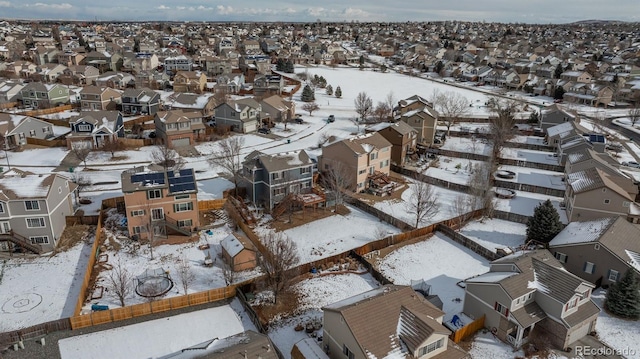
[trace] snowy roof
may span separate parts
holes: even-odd
[[[597,241],[608,229],[615,221],[616,217],[611,217],[609,218],[604,218],[596,220],[583,222],[571,222],[555,237],[552,240],[548,245],[552,246]]]
[[[383,148],[390,147],[393,145],[377,132],[373,132],[353,137],[340,141],[338,141],[344,144],[354,152],[359,155],[363,154],[367,154],[375,149],[379,150]]]
[[[547,130],[547,135],[550,137],[554,137],[568,132],[572,132],[575,133],[575,128],[573,124],[573,122],[563,122],[563,123],[550,127]],[[564,137],[566,136],[561,136]]]
[[[45,198],[49,192],[49,189],[56,175],[52,174],[47,176],[31,174],[30,175],[16,176],[3,176],[0,182],[0,192],[4,193],[8,197],[13,199],[28,198]]]
[[[329,359],[328,355],[327,355],[317,343],[317,340],[313,338],[308,338],[299,341],[294,345],[302,355],[306,359]]]
[[[225,252],[229,253],[229,256],[233,258],[237,255],[244,249],[255,251],[253,245],[245,238],[243,238],[239,235],[235,233],[231,233],[221,241],[221,245]]]
[[[312,166],[313,162],[304,150],[300,150],[296,151],[292,151],[279,153],[271,155],[266,154],[256,151],[249,154],[246,158],[245,162],[255,161],[257,158],[260,163],[269,173],[297,168],[307,166]]]
[[[464,282],[473,283],[494,283],[499,282],[502,280],[510,277],[517,274],[513,272],[488,272],[468,279]]]

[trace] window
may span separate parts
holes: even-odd
[[[177,195],[173,198],[175,198],[175,200],[188,199],[190,198],[190,195],[188,194],[180,194],[182,195]]]
[[[132,229],[134,234],[138,234],[146,232],[146,227],[142,226],[134,226]]]
[[[624,207],[626,208],[630,206],[630,202],[628,201],[623,201],[623,207]]]
[[[562,263],[567,263],[568,256],[566,254],[558,252],[555,252],[554,255],[556,259]]]
[[[370,160],[374,160],[378,158],[378,153],[376,152],[374,152],[370,154]]]
[[[180,212],[189,211],[193,210],[193,202],[187,202],[183,203],[180,203],[174,204],[174,212]]]
[[[585,273],[593,274],[595,271],[595,264],[591,262],[585,262],[583,269]]]
[[[25,206],[26,210],[38,210],[40,209],[38,201],[32,200],[34,201],[25,201]]]
[[[49,240],[48,236],[34,236],[30,237],[31,244],[48,244],[49,242]]]
[[[584,291],[585,292],[580,293],[580,295],[583,300],[589,298],[590,292],[590,290],[588,289]]]
[[[32,137],[36,135],[36,131],[32,129],[31,131],[30,129],[30,137]]]
[[[91,126],[87,124],[77,125],[78,131],[85,132],[91,131]]]
[[[304,182],[302,187],[306,189],[306,188],[310,188],[311,186],[311,182]]]
[[[343,354],[349,359],[354,359],[354,353],[350,351],[348,347],[347,346],[343,344]]]
[[[281,173],[277,172],[276,173],[272,173],[271,177],[273,181],[274,180],[277,180],[281,178]]]
[[[5,206],[3,202],[0,202],[0,213],[5,213]]]
[[[36,218],[28,218],[26,219],[27,227],[30,228],[40,228],[45,227],[45,221],[43,217],[38,217]]]
[[[565,306],[565,311],[576,307],[578,302],[578,298],[577,297],[573,297]]]
[[[306,174],[311,172],[311,167],[302,167],[304,168],[300,168],[300,174]]]
[[[131,211],[131,217],[144,216],[145,214],[145,210],[135,210]]]
[[[362,169],[364,170],[361,170],[357,173],[360,175],[365,174],[366,173],[366,169]]]
[[[598,250],[600,249],[600,245],[601,244],[597,243],[595,244],[594,245],[594,250]]]
[[[610,203],[610,199],[605,199],[604,202],[604,204],[609,204]]]
[[[190,219],[186,220],[178,220],[177,223],[178,227],[191,227],[192,225],[192,220]]]
[[[618,281],[619,277],[619,272],[615,270],[611,269],[610,269],[607,277],[609,281],[616,282]]]
[[[61,194],[62,192],[62,188],[60,185],[58,188],[58,193]]]
[[[21,132],[18,137],[20,138],[18,139],[25,139],[25,134]]]
[[[419,356],[422,356],[432,352],[444,346],[444,338],[440,338],[440,339],[427,345],[424,347],[420,348],[419,352]]]
[[[495,302],[494,307],[494,309],[502,314],[503,316],[508,317],[509,311],[509,309],[505,306],[497,302]]]
[[[277,188],[273,190],[273,194],[274,196],[283,195],[286,193],[286,189],[283,187],[281,188]]]
[[[152,220],[160,220],[164,219],[164,217],[163,208],[157,208],[150,210],[152,211],[151,214]]]
[[[147,193],[148,200],[149,199],[155,199],[160,198],[162,197],[161,190],[159,189],[155,189],[153,190],[149,190]]]
[[[364,183],[362,182],[357,184],[358,188],[360,188],[364,187]]]

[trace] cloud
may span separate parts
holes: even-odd
[[[30,6],[40,8],[45,8],[59,10],[66,10],[71,9],[74,7],[70,4],[68,3],[54,4],[36,3],[32,5],[24,5],[26,6]]]
[[[216,7],[218,14],[223,15],[229,15],[234,13],[234,9],[230,6],[219,5]]]
[[[316,17],[320,17],[325,15],[327,14],[327,10],[321,7],[316,7],[314,8],[308,8],[306,9],[306,13],[310,16]]]
[[[160,5],[156,7],[156,9],[163,10],[169,10],[172,8],[164,5]]]
[[[12,6],[11,2],[7,1],[0,1],[0,7],[10,7]]]

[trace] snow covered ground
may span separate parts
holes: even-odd
[[[235,304],[211,308],[144,322],[102,331],[67,338],[59,341],[60,354],[63,359],[90,358],[100,359],[137,358],[160,358],[180,351],[186,348],[217,338],[225,338],[249,330],[256,330],[252,323],[244,318],[249,318],[235,298]]]
[[[483,155],[489,155],[491,151],[491,146],[487,142],[480,139],[475,139],[460,137],[448,137],[445,142],[441,148],[444,150],[448,150],[461,152],[472,153]]]
[[[498,168],[501,170],[505,170],[515,172],[516,174],[515,178],[511,179],[498,178],[499,180],[543,187],[562,190],[566,190],[566,183],[562,180],[565,174],[558,172],[550,171],[533,168],[503,165]]]
[[[51,256],[45,255],[34,259],[19,258],[11,258],[0,261],[0,273],[4,273],[0,279],[0,332],[20,329],[26,327],[45,322],[72,316],[74,312],[81,285],[86,269],[91,249],[91,243],[81,242],[68,250]]]
[[[503,342],[488,331],[486,333],[481,330],[475,336],[469,353],[472,358],[493,359],[506,359],[523,358],[524,354],[522,350],[516,351],[508,344]]]
[[[395,284],[408,285],[414,280],[424,279],[431,287],[431,293],[438,295],[444,304],[445,320],[449,319],[452,315],[462,311],[464,295],[464,289],[456,285],[456,283],[470,277],[487,272],[489,268],[489,261],[465,247],[455,242],[440,232],[436,232],[430,239],[414,244],[404,246],[396,250],[379,260],[378,265],[379,271]]]
[[[513,248],[524,244],[526,233],[526,225],[497,219],[486,219],[482,221],[476,220],[465,225],[460,231],[460,233],[472,239],[482,246],[490,250],[494,251],[499,248],[504,248],[506,247]]]
[[[501,157],[506,158],[515,159],[521,161],[540,163],[547,164],[555,165],[559,165],[558,158],[553,156],[553,153],[549,152],[542,151],[538,151],[526,149],[510,148],[503,148],[501,153]]]
[[[635,321],[625,320],[613,317],[604,310],[602,310],[598,318],[596,326],[596,331],[600,340],[601,340],[613,348],[628,353],[632,352],[636,355],[640,355],[640,321]],[[599,289],[592,292],[592,298],[602,309],[606,295],[606,290]]]
[[[536,206],[548,199],[550,199],[559,214],[560,218],[563,223],[567,223],[566,211],[560,207],[560,202],[564,201],[563,198],[547,196],[540,194],[520,191],[516,191],[516,196],[511,199],[502,199],[496,198],[496,209],[508,212],[531,216]]]

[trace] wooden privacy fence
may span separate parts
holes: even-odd
[[[484,247],[471,239],[443,224],[439,223],[436,227],[436,230],[441,232],[454,241],[462,245],[485,258],[490,261],[492,261],[502,257],[502,255],[499,255],[495,252]]]
[[[515,182],[506,181],[497,179],[494,179],[494,184],[496,187],[500,187],[515,190],[533,193],[545,194],[546,195],[558,197],[565,197],[565,189],[557,189],[546,187],[534,185]]]
[[[156,301],[102,311],[95,312],[85,315],[76,315],[70,318],[71,327],[73,330],[96,325],[119,321],[161,312],[214,302],[234,297],[236,293],[236,286],[229,286],[186,295],[168,298]]]
[[[9,102],[5,103],[1,103],[0,106],[0,110],[14,108],[18,106],[18,103],[16,102]]]
[[[144,124],[145,122],[154,120],[154,115],[145,115],[134,119],[130,119],[126,118],[123,125],[125,129],[131,129],[137,124]]]
[[[124,146],[128,148],[135,147],[135,148],[139,147],[148,146],[155,144],[155,140],[153,139],[141,139],[123,138],[119,138],[118,141]]]
[[[393,172],[399,173],[429,184],[444,188],[449,189],[460,192],[468,193],[470,190],[470,186],[453,182],[447,181],[446,180],[430,176],[405,168],[396,165],[392,165],[391,168]]]
[[[71,105],[62,105],[60,106],[54,107],[46,109],[42,109],[27,111],[23,112],[22,115],[34,117],[51,114],[65,111],[72,110],[74,107]]]
[[[79,315],[85,302],[85,298],[87,297],[88,293],[87,293],[91,276],[98,254],[98,248],[100,244],[102,237],[102,212],[101,210],[98,216],[98,220],[94,242],[93,243],[88,261],[87,268],[82,282],[74,312],[74,316]]]
[[[67,143],[65,139],[41,139],[32,137],[28,137],[26,138],[27,144],[29,144],[42,146],[49,147],[66,147]]]
[[[466,325],[452,333],[449,338],[455,343],[458,343],[476,333],[476,332],[484,327],[485,316],[483,316]]]
[[[364,211],[375,216],[382,221],[386,222],[402,230],[412,230],[415,228],[413,226],[378,209],[374,207],[347,194],[345,194],[345,201],[351,205]]]
[[[26,340],[36,339],[52,332],[71,329],[71,326],[69,318],[62,318],[57,320],[39,324],[25,328],[8,332],[0,333],[0,345],[2,346]]]
[[[72,216],[66,216],[65,218],[66,226],[85,225],[98,225],[100,221],[100,215],[76,215]]]
[[[222,209],[226,203],[226,199],[222,199],[204,200],[198,201],[198,210],[200,211],[213,210]]]

